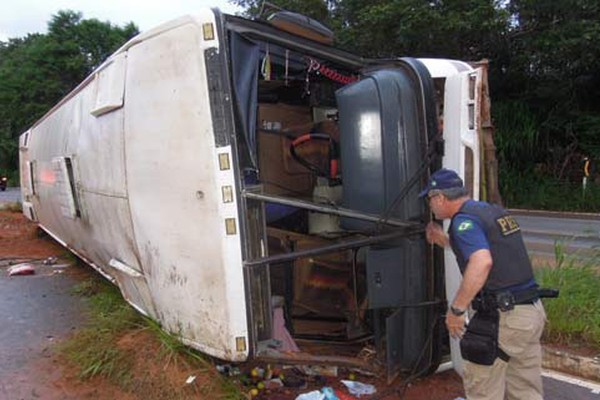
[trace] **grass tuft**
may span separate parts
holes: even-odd
[[[160,343],[161,356],[165,358],[167,364],[177,359],[179,355],[183,355],[191,360],[195,361],[196,367],[200,367],[201,371],[204,372],[208,370],[211,365],[209,361],[201,354],[186,345],[181,341],[179,336],[171,334],[162,329],[160,324],[156,321],[148,317],[144,317],[146,328],[150,330]]]
[[[21,213],[22,211],[22,204],[18,202],[10,202],[12,203],[8,203],[0,204],[0,210],[15,213]]]
[[[131,359],[128,354],[118,349],[115,344],[118,337],[123,331],[138,326],[141,322],[141,318],[137,312],[123,300],[121,294],[115,286],[99,279],[90,279],[76,286],[72,292],[89,298],[90,308],[87,327],[79,331],[69,340],[62,345],[61,349],[68,359],[80,367],[79,377],[84,380],[97,376],[103,376],[114,382],[123,383],[130,379]]]
[[[565,253],[563,244],[555,243],[555,266],[547,265],[536,270],[536,276],[540,286],[560,289],[560,296],[556,299],[545,299],[544,304],[548,318],[545,333],[545,341],[565,344],[571,344],[575,343],[600,349],[600,289],[600,275],[599,271],[600,263],[600,255],[584,258],[579,258],[575,255],[569,255]]]

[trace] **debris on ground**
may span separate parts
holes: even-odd
[[[362,395],[376,394],[376,386],[355,381],[357,372],[338,366],[314,365],[259,365],[253,363],[248,365],[221,364],[214,367],[223,375],[234,379],[243,389],[248,399],[286,399],[297,398],[301,400],[319,399],[324,400],[355,400]],[[338,378],[345,377],[345,381]]]
[[[338,366],[306,366],[302,366],[298,366],[297,369],[298,369],[308,376],[319,376],[338,377]]]
[[[17,264],[12,266],[7,269],[8,276],[30,275],[36,274],[35,273],[35,269],[33,265],[34,264],[26,263],[20,263],[22,264]]]
[[[291,374],[287,373],[289,374],[284,375],[283,379],[282,380],[285,387],[294,388],[306,388],[307,386],[307,380],[297,375]]]
[[[336,395],[335,391],[330,387],[325,387],[321,389],[322,394],[323,392],[324,398],[326,400],[339,400],[339,399]]]
[[[314,390],[310,392],[304,393],[296,397],[296,400],[355,400],[355,397],[344,393],[339,390],[336,390],[330,387],[324,387],[320,390]]]
[[[365,384],[357,381],[347,380],[341,380],[341,383],[344,384],[352,395],[359,397],[363,395],[371,395],[376,393],[376,389],[373,385],[369,384]]]
[[[57,263],[58,257],[52,256],[50,257],[48,257],[42,261],[42,264],[45,265],[53,265]]]
[[[295,400],[323,400],[325,399],[324,394],[320,392],[322,391],[316,390],[310,392],[301,394],[297,396]]]
[[[283,381],[279,378],[275,378],[268,380],[264,381],[265,390],[266,389],[271,390],[283,387],[284,386]]]
[[[230,365],[232,364],[224,364],[222,365],[217,365],[216,368],[218,372],[228,377],[237,376],[241,374],[239,367],[235,366]]]

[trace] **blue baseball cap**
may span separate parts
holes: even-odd
[[[427,195],[431,190],[442,190],[456,188],[463,188],[463,182],[462,180],[455,171],[443,168],[431,174],[426,187],[419,193],[419,197],[423,197]]]

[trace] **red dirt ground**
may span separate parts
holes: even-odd
[[[139,330],[128,333],[117,344],[120,349],[129,350],[134,358],[133,362],[134,370],[144,372],[134,388],[126,392],[102,378],[96,378],[83,382],[78,379],[76,369],[53,351],[40,353],[38,359],[31,362],[24,368],[8,377],[12,393],[17,393],[19,399],[77,400],[82,399],[114,400],[119,399],[127,400],[144,399],[169,400],[173,398],[206,399],[217,399],[222,397],[222,390],[219,386],[214,367],[209,364],[205,370],[193,369],[180,360],[163,361],[156,364],[156,356],[160,349],[158,342],[147,331]],[[10,259],[36,259],[63,255],[67,251],[47,236],[39,234],[37,226],[27,220],[19,213],[1,211],[0,216],[0,261]],[[362,396],[361,399],[396,400],[451,400],[464,395],[459,375],[450,371],[418,380],[408,387],[402,398],[398,392],[401,388],[401,381],[389,388],[383,381],[357,376],[357,380],[367,383],[374,383],[379,393],[372,396]],[[314,390],[310,387],[301,391],[288,389],[261,392],[255,399],[266,399],[281,400],[294,399],[302,392]],[[325,382],[320,382],[319,386],[331,386],[337,389],[342,387],[339,378],[330,378]],[[197,377],[193,384],[186,386],[184,382],[190,374]],[[174,392],[164,391],[165,386],[174,388]],[[73,273],[82,273],[73,268]]]
[[[0,259],[19,258],[44,258],[64,254],[67,250],[51,239],[39,234],[37,226],[26,219],[21,213],[15,212],[0,211]]]

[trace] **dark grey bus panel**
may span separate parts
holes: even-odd
[[[421,167],[426,163],[427,143],[436,133],[433,84],[427,71],[419,66],[415,59],[400,68],[378,70],[367,74],[365,79],[336,91],[341,135],[341,158],[344,186],[342,206],[372,214],[393,217],[401,220],[424,221],[428,218],[424,204],[418,197],[425,170]],[[401,370],[413,370],[418,362],[420,369],[426,369],[439,358],[437,346],[432,347],[428,337],[432,332],[435,298],[442,298],[442,294],[431,288],[432,263],[427,254],[428,248],[422,234],[371,247],[367,251],[366,266],[369,308],[374,310],[381,335],[375,335],[378,350],[385,351],[389,379]],[[367,231],[378,228],[374,223],[345,218],[341,222],[344,229]],[[395,200],[413,179],[414,183],[400,201]]]
[[[343,201],[345,207],[381,216],[394,201],[401,189],[419,169],[424,157],[424,142],[427,130],[422,117],[423,102],[418,83],[414,81],[414,76],[403,69],[375,71],[357,83],[345,87],[337,91],[336,96],[338,104],[340,129],[343,136],[341,143],[341,157],[344,184]],[[417,198],[420,185],[416,184],[396,207],[390,217],[407,220],[420,218],[425,209]],[[342,219],[342,226],[349,230],[365,230],[373,227],[373,223],[347,219]]]

